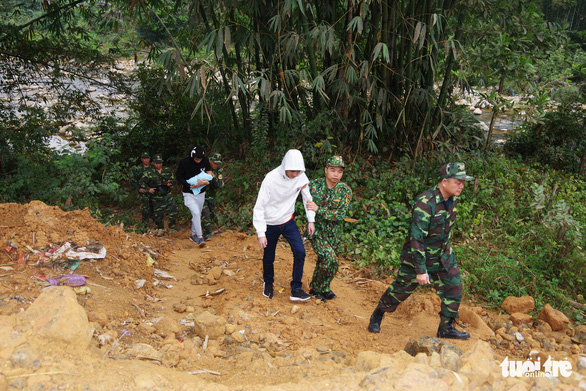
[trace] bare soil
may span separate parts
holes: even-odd
[[[391,280],[381,281],[343,261],[332,286],[338,297],[324,304],[314,299],[302,304],[289,301],[292,255],[285,241],[278,244],[275,268],[276,280],[274,300],[262,297],[262,254],[255,237],[231,231],[215,234],[203,249],[188,240],[189,232],[187,226],[174,234],[160,237],[127,233],[119,227],[105,227],[92,218],[88,210],[68,212],[35,201],[26,205],[0,204],[0,236],[3,246],[0,253],[0,309],[5,323],[10,323],[7,316],[26,309],[42,291],[41,278],[70,273],[66,263],[47,262],[30,250],[47,251],[68,242],[82,246],[96,241],[107,248],[106,259],[83,261],[74,273],[86,276],[91,293],[77,297],[97,329],[89,350],[80,351],[29,335],[30,341],[44,358],[42,369],[4,371],[6,388],[14,387],[14,379],[26,379],[26,389],[74,388],[79,389],[190,389],[194,387],[241,389],[259,389],[264,387],[295,384],[304,379],[342,378],[350,371],[360,351],[392,353],[402,350],[410,339],[435,335],[438,324],[439,298],[430,290],[421,290],[400,306],[397,312],[383,320],[381,334],[372,334],[366,331],[370,314]],[[196,335],[190,321],[204,310],[223,317],[237,331],[242,330],[246,340],[238,343],[229,334],[215,341],[206,341]],[[150,344],[156,351],[167,352],[163,359],[130,358],[124,350],[136,343]],[[470,340],[451,342],[467,352],[479,339],[487,340],[489,335],[469,324]],[[306,242],[307,254],[303,282],[306,290],[317,259],[310,244]],[[174,332],[148,331],[161,317],[171,319],[179,328]],[[498,315],[466,303],[477,313],[485,318]],[[114,347],[98,337],[108,332],[118,341]],[[165,271],[176,279],[153,276],[154,268]],[[28,255],[26,263],[18,264],[19,254]],[[141,288],[137,284],[138,280],[147,280]],[[131,335],[121,336],[122,330],[128,331]],[[502,356],[511,352],[496,352]]]

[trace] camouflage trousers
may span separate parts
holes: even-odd
[[[148,226],[150,219],[153,215],[153,212],[150,201],[150,197],[146,194],[139,194],[139,197],[141,205],[141,211],[142,223],[143,225]]]
[[[317,256],[316,264],[311,282],[309,286],[312,291],[322,293],[326,293],[330,291],[330,285],[338,270],[339,264],[336,258],[336,254],[334,249],[334,245],[326,238],[317,237],[310,240]]]
[[[201,223],[202,225],[203,237],[207,239],[212,237],[213,228],[212,225],[215,215],[214,210],[215,212],[215,198],[208,198],[206,197],[203,209],[202,210],[202,216]]]
[[[458,311],[462,296],[462,287],[459,268],[458,266],[453,267],[448,270],[438,261],[427,267],[428,272],[431,277],[431,283],[436,291],[441,300],[441,305],[440,316],[447,318],[459,318]],[[381,297],[378,306],[379,309],[387,312],[391,312],[395,311],[399,304],[408,298],[419,285],[416,279],[416,274],[415,269],[410,265],[402,262],[396,278],[391,285]]]
[[[153,210],[153,218],[155,222],[157,229],[164,229],[164,217],[165,213],[168,213],[169,221],[169,228],[175,228],[178,216],[178,210],[174,199],[171,194],[168,194],[163,197],[150,197],[150,204]]]

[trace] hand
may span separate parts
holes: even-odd
[[[266,248],[267,244],[267,241],[266,236],[264,237],[259,237],[258,240],[259,247],[262,249]]]
[[[307,201],[306,206],[308,210],[315,212],[319,209],[318,205],[315,202],[311,201]]]
[[[309,222],[308,225],[308,232],[309,236],[311,236],[313,235],[315,231],[315,227],[313,222]]]
[[[209,185],[209,181],[207,180],[198,179],[197,186]]]
[[[156,190],[156,188],[151,188],[147,191],[151,194],[154,194]]]
[[[417,274],[416,276],[417,282],[421,285],[426,285],[430,284],[429,275],[426,273],[422,274]]]
[[[194,184],[190,185],[190,188],[195,188],[199,186],[198,184]]]
[[[166,186],[171,186],[172,184],[170,180],[167,181],[163,184]]]
[[[140,190],[139,188],[139,193],[143,194],[147,192],[147,190],[142,188]]]

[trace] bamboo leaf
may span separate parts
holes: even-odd
[[[417,21],[419,22],[416,25],[416,27],[414,32],[413,41],[412,39],[413,44],[416,44],[419,38],[421,32],[422,26],[423,25],[421,21]]]
[[[231,49],[231,35],[229,26],[227,26],[225,27],[224,38],[224,45],[226,49],[227,52],[229,53]]]
[[[218,58],[222,58],[223,52],[222,53],[222,48],[224,43],[223,36],[223,30],[219,29],[217,33],[216,39],[215,54]]]

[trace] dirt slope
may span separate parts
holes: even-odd
[[[30,250],[47,251],[69,241],[82,246],[89,241],[102,243],[108,251],[105,259],[82,262],[75,272],[86,276],[91,293],[77,297],[97,329],[89,351],[81,352],[26,334],[45,360],[42,372],[11,371],[4,379],[6,386],[22,380],[26,389],[48,389],[47,384],[62,384],[65,388],[110,389],[194,389],[206,384],[205,388],[252,389],[296,383],[303,380],[328,376],[339,380],[352,375],[357,354],[362,351],[392,353],[402,350],[410,339],[436,335],[440,299],[431,291],[423,290],[401,305],[396,313],[384,319],[381,333],[377,335],[366,332],[368,318],[389,281],[374,281],[344,262],[332,287],[339,297],[325,304],[315,300],[304,303],[291,303],[289,297],[292,257],[285,241],[278,244],[275,270],[276,278],[275,297],[272,301],[262,297],[262,253],[253,237],[229,231],[218,234],[201,249],[189,241],[187,227],[172,235],[159,238],[153,236],[128,234],[118,227],[105,227],[95,221],[87,211],[65,212],[37,201],[26,205],[0,204],[0,236],[3,246],[0,252],[0,326],[15,323],[8,315],[25,310],[44,289],[38,276],[53,277],[69,272],[66,263],[46,261]],[[218,315],[232,332],[218,338],[206,340],[196,334],[192,321],[206,311]],[[488,340],[490,334],[485,327],[469,325],[470,341],[452,341],[466,353],[479,339]],[[307,242],[308,255],[305,266],[304,285],[306,289],[314,267],[315,256]],[[132,346],[139,343],[151,345],[154,353],[132,353]],[[174,278],[161,278],[153,275],[155,268],[166,272]],[[29,255],[26,263],[18,264],[19,253]],[[490,315],[480,308],[473,308],[478,314]],[[144,286],[136,283],[145,279]]]

